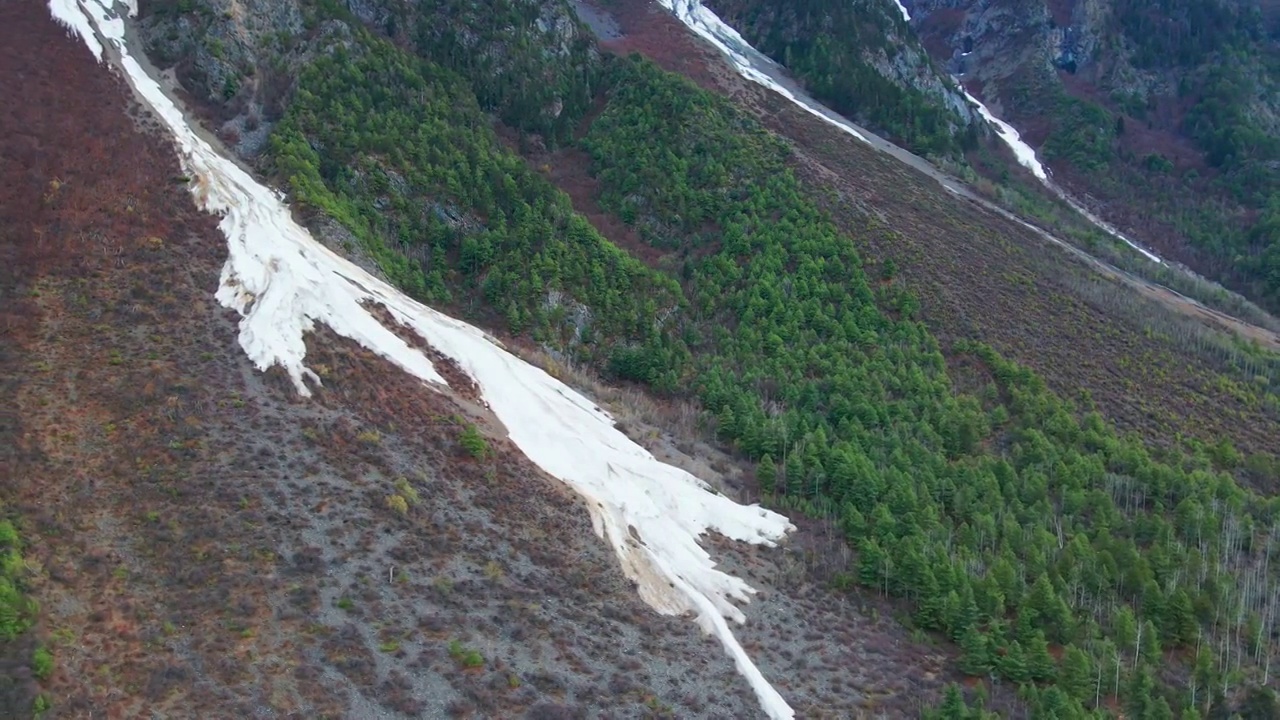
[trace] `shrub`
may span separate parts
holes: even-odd
[[[482,655],[475,650],[464,647],[457,639],[451,641],[448,650],[451,657],[460,665],[465,668],[477,668],[483,666],[485,661]]]
[[[486,441],[475,425],[468,423],[464,427],[459,442],[467,453],[478,459],[482,459],[488,455],[489,449]]]
[[[389,508],[397,513],[402,515],[407,514],[409,508],[408,503],[404,497],[394,493],[386,498],[386,503]]]
[[[35,676],[40,680],[44,680],[51,676],[54,668],[54,661],[52,653],[45,647],[41,646],[36,649],[32,658],[32,670]]]
[[[420,496],[416,488],[411,485],[406,478],[401,477],[395,480],[394,485],[399,495],[406,499],[409,505],[416,505],[420,500]]]

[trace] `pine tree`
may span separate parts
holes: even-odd
[[[967,579],[960,585],[959,602],[952,623],[952,633],[962,633],[964,629],[978,626],[980,616],[971,584]]]
[[[1146,720],[1155,710],[1155,682],[1152,676],[1151,670],[1147,665],[1142,665],[1133,672],[1125,689],[1126,708],[1128,709],[1130,717],[1136,720]]]
[[[1042,633],[1037,631],[1026,646],[1026,653],[1028,672],[1032,680],[1040,682],[1048,682],[1053,680],[1057,674],[1057,666],[1049,651],[1047,642]]]
[[[805,471],[803,461],[798,453],[793,452],[788,455],[785,465],[786,475],[786,494],[798,497],[802,496],[804,487]]]
[[[882,587],[882,577],[885,555],[879,544],[873,538],[863,542],[860,547],[859,570],[859,580],[863,585],[874,588]]]
[[[978,677],[988,675],[992,668],[990,652],[986,636],[972,626],[968,626],[962,636],[960,642],[962,653],[959,663],[959,669],[965,674]]]
[[[973,627],[972,623],[965,625],[962,610],[962,602],[956,590],[952,589],[944,596],[943,603],[945,629],[952,640],[958,642],[966,630]]]
[[[1079,700],[1091,699],[1094,695],[1095,686],[1095,670],[1089,656],[1078,647],[1072,645],[1067,647],[1063,659],[1059,682],[1060,686],[1073,697]]]
[[[943,701],[935,717],[939,720],[967,720],[970,714],[959,687],[954,684],[949,684],[945,692]]]
[[[922,628],[928,630],[939,630],[944,626],[945,610],[945,602],[934,574],[931,568],[925,567],[914,621]]]
[[[1015,639],[1008,645],[1004,654],[996,657],[995,663],[997,671],[1006,678],[1016,683],[1025,683],[1031,679],[1027,664],[1026,655],[1022,645]]]
[[[719,439],[731,441],[738,437],[738,428],[735,414],[730,406],[724,405],[717,417],[716,435]]]
[[[1113,633],[1120,650],[1124,652],[1133,652],[1138,634],[1137,622],[1131,608],[1127,605],[1122,605],[1115,614],[1113,620]]]
[[[910,598],[918,601],[924,586],[925,565],[918,538],[912,537],[906,540],[903,547],[899,548],[897,567],[894,580],[900,585],[900,589],[906,592]]]
[[[1151,664],[1158,664],[1161,660],[1162,650],[1159,636],[1154,625],[1150,620],[1143,621],[1143,629],[1140,653],[1142,659]]]
[[[762,493],[769,495],[773,494],[775,490],[777,477],[777,469],[771,457],[767,453],[761,457],[757,465],[756,471],[756,475],[761,487]]]
[[[1053,628],[1057,619],[1057,610],[1059,610],[1059,601],[1055,590],[1047,575],[1040,575],[1032,585],[1024,611],[1032,611],[1043,627],[1051,633],[1058,628]]]
[[[1198,627],[1192,602],[1185,590],[1179,589],[1173,595],[1165,606],[1163,621],[1164,636],[1170,645],[1185,646],[1195,641]]]
[[[1003,593],[998,583],[988,574],[975,583],[975,599],[981,612],[985,615],[991,617],[999,617],[1005,615],[1005,606]]]
[[[1016,610],[1021,606],[1023,599],[1024,585],[1015,568],[1015,564],[1006,551],[996,560],[991,570],[991,576],[1000,587],[1006,603],[1010,610]]]
[[[1051,686],[1041,694],[1034,717],[1045,720],[1073,720],[1083,717],[1083,713],[1077,701],[1055,686]]]

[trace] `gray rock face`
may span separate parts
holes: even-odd
[[[1043,0],[912,0],[912,24],[929,48],[950,47],[950,55],[942,59],[950,73],[985,84],[996,83],[1016,73],[1036,73],[1040,80],[1058,83],[1057,73],[1062,71],[1102,90],[1104,95],[1118,93],[1144,102],[1150,96],[1175,96],[1180,79],[1199,72],[1193,68],[1154,70],[1141,68],[1133,63],[1134,43],[1119,31],[1112,0],[1078,0],[1051,4]],[[1261,92],[1263,83],[1259,82],[1256,88]]]
[[[912,87],[937,100],[949,109],[958,119],[958,125],[969,125],[980,122],[979,114],[965,99],[963,93],[944,73],[940,73],[926,53],[917,46],[902,44],[892,56],[882,52],[872,57],[872,64],[881,74],[899,84]]]
[[[1007,2],[951,0],[916,0],[911,23],[918,28],[933,28],[929,18],[940,11],[963,11],[963,18],[952,31],[935,34],[936,45],[946,44],[952,51],[945,64],[949,73],[967,79],[975,79],[985,82],[1002,79],[1019,68],[1052,69],[1055,59],[1061,55],[1050,50],[1053,43],[1039,31],[1051,24],[1047,9],[1042,3],[1017,1]],[[1021,42],[1028,37],[1038,38],[1039,42]],[[1059,29],[1059,34],[1065,36],[1066,29]],[[1068,41],[1065,49],[1070,53],[1071,47]]]
[[[607,12],[581,0],[573,0],[573,7],[579,19],[583,21],[600,40],[612,40],[622,37],[621,29],[616,19]]]

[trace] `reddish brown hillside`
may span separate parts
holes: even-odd
[[[212,218],[194,210],[171,145],[130,104],[126,87],[50,20],[39,3],[0,3],[0,66],[11,101],[0,116],[0,272],[3,483],[0,492],[29,543],[32,591],[43,609],[35,636],[53,648],[57,669],[43,687],[54,704],[50,717],[352,717],[441,715],[571,717],[658,702],[733,717],[757,705],[719,646],[684,619],[658,617],[637,599],[576,497],[532,467],[489,427],[494,455],[476,461],[459,448],[463,407],[324,331],[311,338],[309,360],[327,384],[314,401],[300,402],[281,372],[255,372],[237,347],[235,317],[212,300],[225,250]],[[27,717],[35,683],[27,682],[22,696],[3,695],[0,717]],[[662,661],[654,666],[623,653],[630,646]],[[701,684],[676,688],[696,674]]]

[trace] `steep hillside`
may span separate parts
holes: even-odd
[[[7,267],[4,297],[23,299],[5,333],[6,408],[19,425],[5,427],[4,500],[28,542],[23,582],[40,602],[39,642],[52,648],[56,670],[40,683],[53,708],[45,717],[129,716],[210,717],[390,717],[477,713],[492,717],[597,715],[602,707],[629,718],[661,711],[747,718],[756,702],[720,649],[684,619],[659,617],[643,605],[596,534],[581,503],[482,424],[495,454],[477,461],[459,444],[473,415],[466,400],[426,390],[384,361],[324,330],[309,338],[308,354],[326,385],[303,404],[282,372],[256,373],[236,343],[236,323],[212,298],[226,250],[213,218],[195,210],[170,143],[127,98],[128,90],[33,3],[0,6],[4,72],[23,101],[5,116],[5,193],[0,208]],[[28,717],[31,698],[6,698],[3,717]]]
[[[864,124],[921,155],[959,159],[988,131],[976,110],[966,100],[954,81],[932,62],[893,3],[882,0],[851,2],[818,1],[773,3],[750,0],[718,0],[706,4],[764,53],[789,69],[816,96],[827,101],[832,109]]]
[[[1016,126],[1051,166],[1057,182],[1132,239],[1275,310],[1270,195],[1274,183],[1274,43],[1263,28],[1269,16],[1247,3],[1196,6],[1084,2],[1061,4],[917,2],[778,3],[767,0],[716,0],[706,3],[766,54],[786,66],[817,99],[966,177],[978,176],[985,193],[1114,262],[1226,308],[1260,317],[1243,299],[1140,260],[1124,247],[1109,248],[1107,234],[1080,225],[1078,215],[1059,206],[1056,196],[1022,174],[994,136],[965,129],[970,108],[959,94],[937,92],[958,80]]]
[[[1280,181],[1274,166],[1280,157],[1280,105],[1274,8],[1251,0],[1152,3],[1102,0],[1071,2],[940,2],[921,0],[911,3],[913,26],[934,58],[1018,127],[1050,162],[1058,178],[1119,225],[1167,255],[1225,282],[1274,308],[1280,300],[1277,270],[1280,254],[1271,199]]]
[[[304,401],[281,369],[257,373],[237,342],[237,318],[214,301],[227,246],[212,217],[196,211],[170,141],[153,117],[130,100],[128,89],[36,4],[0,5],[0,65],[23,101],[4,117],[4,194],[0,199],[0,249],[5,259],[3,508],[26,542],[20,562],[5,524],[2,610],[20,609],[20,624],[1,614],[7,684],[0,705],[5,718],[163,715],[169,717],[753,717],[760,706],[730,659],[687,618],[660,616],[640,600],[578,498],[523,457],[467,388],[464,371],[432,355],[457,391],[429,389],[385,360],[322,327],[307,337],[307,359],[324,383]],[[886,648],[898,630],[824,601],[821,590],[772,592],[784,577],[777,554],[744,555],[725,545],[714,552],[764,592],[752,613],[752,653],[774,677],[790,665],[799,644],[830,656],[832,667],[783,684],[797,707],[840,707],[866,698],[826,696],[838,668],[864,663],[856,649],[834,643],[847,632]],[[896,673],[898,683],[937,667],[924,650]],[[13,588],[38,601],[39,613],[12,593]]]
[[[716,562],[762,591],[746,609],[738,667],[687,618],[659,616],[639,601],[666,593],[590,533],[638,508],[666,508],[610,530],[610,541],[644,558],[645,533],[687,510],[669,505],[671,489],[608,463],[589,479],[597,490],[643,488],[630,510],[578,503],[545,471],[545,453],[498,419],[528,388],[482,397],[468,379],[529,375],[440,360],[451,392],[424,389],[408,363],[346,341],[332,305],[282,293],[252,271],[244,235],[226,240],[193,208],[167,142],[129,127],[125,89],[36,11],[12,4],[11,75],[23,81],[22,156],[5,165],[19,191],[4,206],[10,255],[66,247],[20,265],[4,294],[30,301],[12,369],[23,448],[9,500],[32,559],[20,583],[44,608],[37,630],[60,660],[45,690],[70,715],[108,703],[127,716],[155,707],[180,717],[210,706],[235,717],[416,715],[753,717],[765,709],[775,717],[911,716],[940,703],[944,717],[966,717],[965,700],[1011,715],[1168,717],[1268,711],[1280,581],[1268,557],[1276,547],[1280,398],[1276,357],[1172,298],[1142,294],[1051,244],[1039,233],[745,81],[659,6],[642,1],[591,5],[589,30],[568,3],[527,0],[492,4],[334,5],[144,5],[136,24],[163,76],[256,169],[278,183],[316,235],[418,299],[482,324],[557,374],[625,406],[618,426],[662,454],[721,478],[725,492],[784,511],[800,526],[786,551],[707,542]],[[307,330],[287,302],[308,308],[307,362],[324,383],[308,401],[296,356],[262,375],[247,361],[275,338]],[[227,247],[241,250],[240,314],[289,317],[238,339],[218,269]],[[318,247],[264,263],[281,282]],[[577,458],[552,474],[564,481],[591,463],[585,427]],[[771,705],[740,659],[745,656],[790,708]],[[235,38],[242,53],[230,66],[207,38]],[[49,508],[53,498],[85,497],[86,516]],[[401,324],[409,319],[400,300],[383,306]]]

